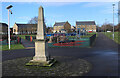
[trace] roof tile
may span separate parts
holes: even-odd
[[[76,25],[96,25],[95,22],[96,21],[76,21]]]

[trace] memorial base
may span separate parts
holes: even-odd
[[[44,61],[36,60],[38,61],[34,60],[30,60],[29,63],[26,63],[26,66],[35,66],[46,67],[50,67],[54,65],[56,61],[55,59],[51,59],[48,61]]]

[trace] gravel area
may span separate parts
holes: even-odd
[[[19,58],[17,59],[5,61],[2,64],[2,72],[3,76],[82,76],[89,72],[91,69],[91,64],[85,60],[81,59],[76,59],[73,57],[54,56],[53,58],[54,58],[58,61],[51,67],[41,67],[29,66],[25,66],[25,64],[29,62],[30,59],[31,61],[32,57]]]

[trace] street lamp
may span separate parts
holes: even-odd
[[[105,35],[106,33],[106,29],[107,27],[106,28],[107,22],[106,24],[107,20],[106,18],[105,20]]]
[[[114,8],[115,4],[113,4],[113,41],[114,39]]]
[[[10,50],[10,22],[9,19],[10,21],[9,12],[12,14],[12,11],[10,10],[9,9],[13,7],[14,6],[10,5],[5,8],[8,9],[8,37],[9,47]]]

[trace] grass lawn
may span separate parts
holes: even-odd
[[[36,36],[34,35],[17,35],[23,39],[25,39],[25,36]]]
[[[120,34],[118,34],[118,32],[113,33],[115,34],[114,37],[114,41],[119,44],[120,44],[119,38],[120,40]],[[103,32],[105,35],[111,39],[113,39],[112,33],[113,34],[112,32],[106,32],[106,34]]]
[[[24,46],[21,44],[13,44],[12,46],[11,44],[11,49],[10,50],[19,49],[24,49]],[[9,45],[8,47],[8,45],[0,45],[0,50],[9,50]]]
[[[97,33],[87,33],[88,35],[79,36],[82,38],[88,38],[95,34],[96,34],[97,37]],[[77,36],[70,36],[70,38],[75,38]]]
[[[92,36],[92,35],[96,34],[96,38],[97,37],[97,33],[93,33],[95,32],[91,33],[86,33],[89,35],[81,36],[81,38],[83,38],[87,37],[87,38]]]

